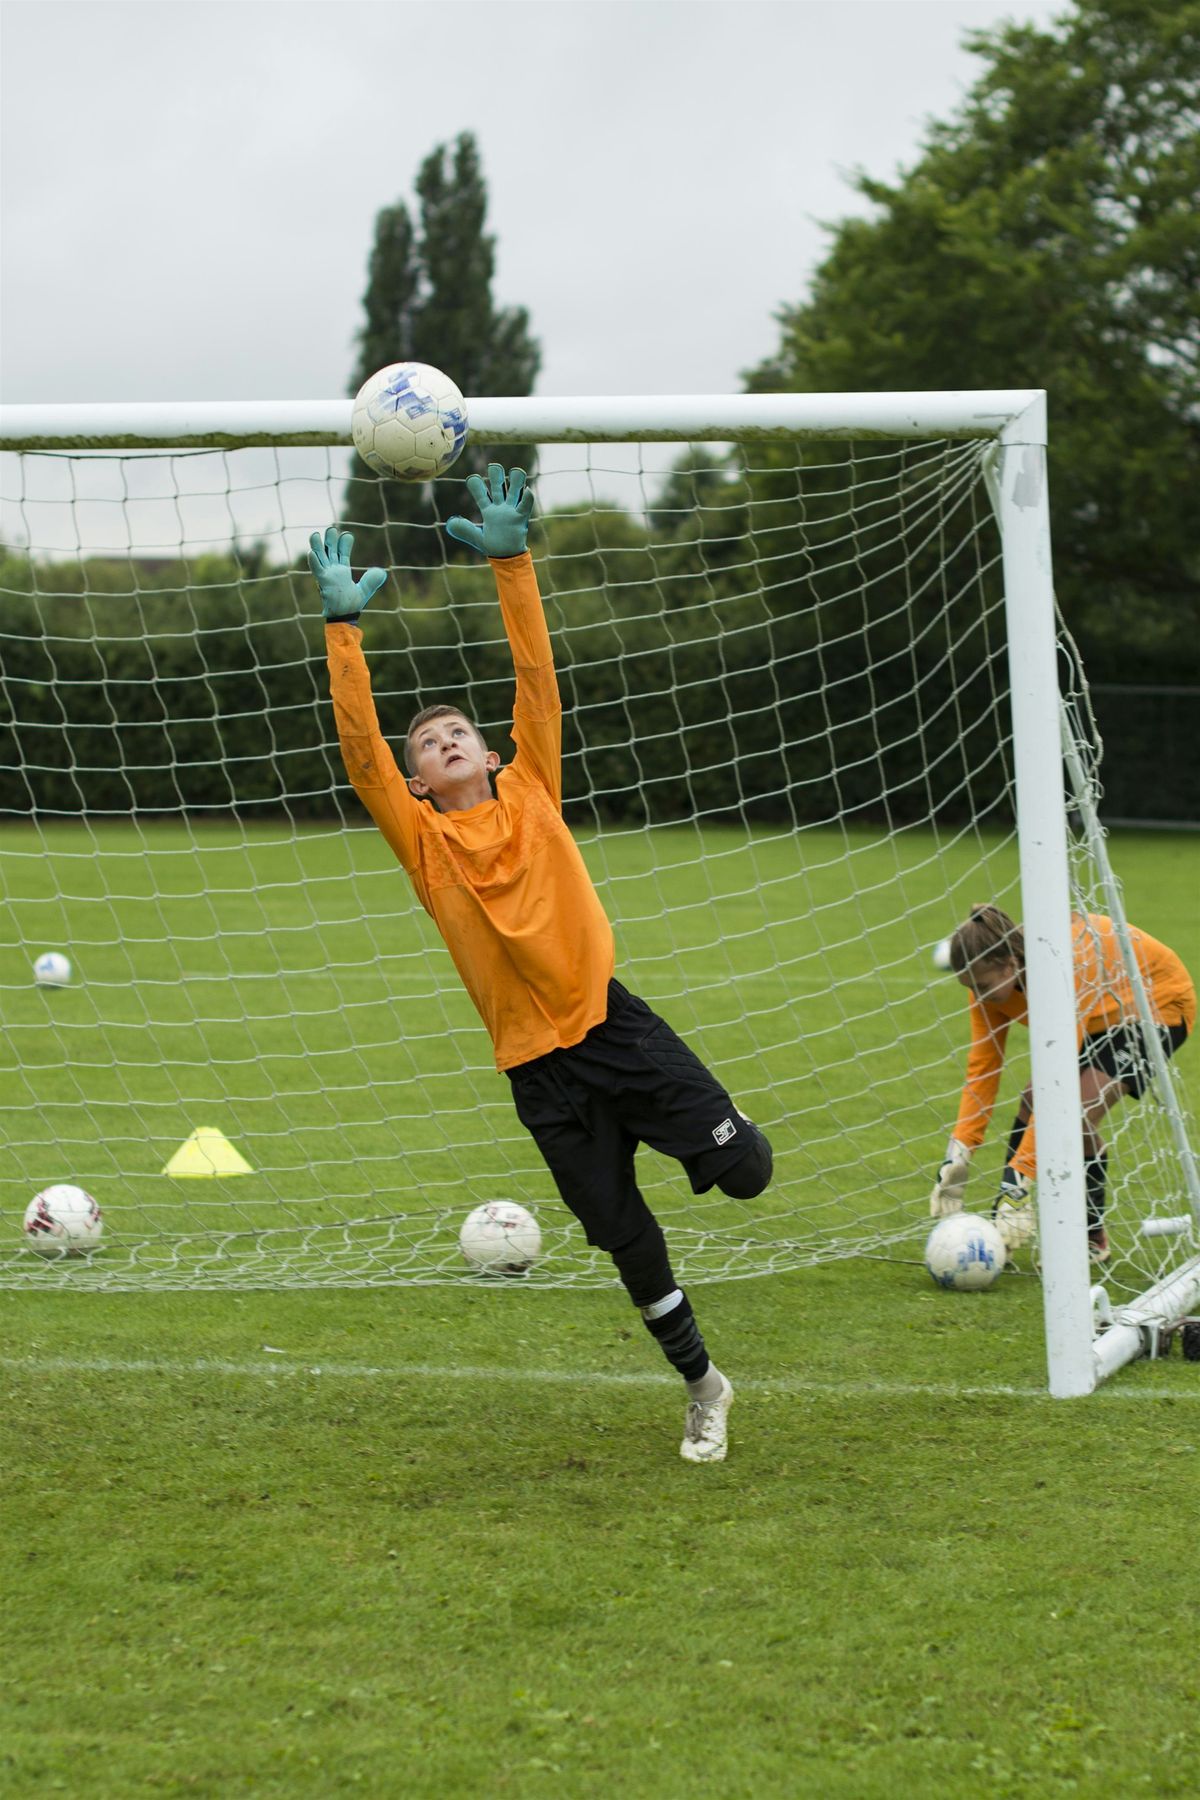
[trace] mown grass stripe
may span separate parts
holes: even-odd
[[[0,1368],[13,1373],[211,1375],[233,1377],[315,1376],[335,1380],[436,1380],[461,1382],[624,1387],[676,1387],[676,1377],[655,1371],[633,1372],[527,1369],[481,1365],[377,1364],[320,1361],[311,1363],[284,1359],[238,1361],[218,1358],[172,1359],[92,1357],[0,1357]],[[1001,1384],[911,1383],[876,1380],[844,1381],[787,1376],[775,1378],[738,1378],[738,1392],[838,1398],[917,1397],[924,1395],[940,1399],[1002,1399],[1051,1401],[1045,1389]],[[1108,1386],[1098,1390],[1097,1399],[1146,1403],[1200,1401],[1200,1378],[1195,1386],[1166,1388],[1141,1385]]]

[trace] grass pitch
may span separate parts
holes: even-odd
[[[3,1453],[9,1512],[1,1551],[5,1604],[3,1771],[7,1792],[451,1795],[1013,1795],[1195,1792],[1197,1675],[1188,1602],[1200,1452],[1200,1367],[1175,1362],[1139,1367],[1087,1402],[1040,1398],[1037,1285],[1015,1278],[983,1297],[937,1294],[918,1271],[866,1265],[696,1291],[709,1342],[739,1383],[729,1462],[697,1469],[678,1459],[681,1399],[617,1296],[557,1292],[15,1297],[7,1316]]]
[[[1042,1395],[1041,1288],[1025,1273],[979,1296],[937,1293],[915,1263],[896,1259],[699,1287],[692,1294],[711,1349],[738,1386],[728,1463],[695,1469],[677,1457],[683,1410],[678,1387],[618,1292],[465,1287],[274,1293],[9,1293],[0,1334],[0,1467],[5,1513],[0,1543],[0,1787],[9,1793],[453,1796],[795,1796],[1192,1794],[1200,1755],[1191,1591],[1200,1460],[1200,1364],[1136,1364],[1086,1402],[1051,1402]],[[1128,838],[1113,850],[1132,918],[1200,964],[1187,840]]]

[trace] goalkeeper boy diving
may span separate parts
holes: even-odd
[[[673,1276],[663,1232],[636,1185],[634,1153],[641,1142],[680,1161],[695,1193],[716,1186],[727,1195],[750,1199],[765,1190],[772,1173],[772,1147],[693,1052],[649,1006],[615,980],[613,932],[562,813],[560,697],[539,589],[526,541],[533,500],[522,470],[492,466],[466,484],[482,515],[479,524],[457,516],[446,525],[450,535],[489,558],[517,679],[511,736],[517,753],[506,767],[459,708],[444,703],[418,711],[406,733],[403,775],[380,732],[358,628],[359,616],[387,576],[371,568],[355,583],[350,564],[352,537],[333,528],[311,537],[310,564],[321,594],[334,714],[346,773],[437,926],[494,1045],[496,1066],[510,1081],[517,1114],[534,1138],[563,1199],[593,1245],[607,1251],[644,1322],[687,1387],[682,1457],[694,1463],[725,1458],[732,1384],[710,1360],[689,1302]]]

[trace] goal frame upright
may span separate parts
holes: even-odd
[[[872,394],[789,394],[610,397],[478,397],[466,401],[473,436],[489,443],[560,444],[746,442],[944,438],[988,440],[987,480],[1000,533],[1010,686],[1020,882],[1029,982],[1032,1083],[1039,1138],[1038,1208],[1049,1393],[1058,1398],[1091,1393],[1105,1372],[1093,1346],[1093,1293],[1088,1265],[1072,946],[1070,874],[1048,493],[1046,395],[1041,389]],[[246,403],[210,401],[129,405],[11,406],[0,408],[0,450],[216,450],[257,446],[350,446],[351,400],[346,400]]]
[[[1061,748],[1044,401],[1041,396],[1040,419],[1015,421],[1019,435],[1003,434],[992,460],[988,481],[1001,535],[1008,645],[1022,914],[1029,998],[1029,1027],[1034,1107],[1038,1123],[1038,1212],[1049,1389],[1053,1397],[1076,1397],[1092,1392],[1099,1379],[1092,1351],[1092,1307],[1087,1245],[1065,788]]]

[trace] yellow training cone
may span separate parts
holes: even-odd
[[[163,1175],[182,1178],[222,1177],[251,1173],[252,1168],[218,1128],[200,1127],[195,1129],[165,1165]]]

